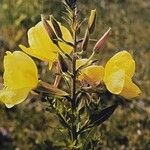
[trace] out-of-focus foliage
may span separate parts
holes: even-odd
[[[96,30],[92,36],[95,39],[99,39],[104,32],[110,27],[112,28],[109,40],[108,40],[107,44],[101,53],[97,57],[101,59],[103,65],[109,57],[117,51],[122,50],[129,50],[135,57],[137,65],[136,78],[143,92],[136,102],[129,103],[127,110],[121,107],[116,111],[112,118],[100,127],[100,131],[95,135],[100,137],[100,141],[95,141],[93,136],[93,142],[99,142],[100,147],[98,149],[143,149],[145,150],[150,149],[150,132],[149,134],[150,126],[150,94],[149,90],[150,82],[150,44],[150,30],[149,26],[150,22],[150,4],[149,0],[80,0],[78,4],[81,18],[90,14],[91,9],[97,9],[97,15]],[[54,131],[53,126],[59,126],[59,123],[55,121],[56,116],[52,116],[50,112],[44,113],[45,111],[38,98],[31,101],[27,101],[20,105],[12,109],[8,110],[2,106],[0,106],[0,148],[3,149],[13,149],[18,147],[22,150],[31,149],[48,149],[47,145],[51,148],[53,145],[53,149],[59,149],[58,147],[54,148],[56,146],[51,142],[52,138],[56,142],[62,138],[61,131]],[[62,20],[61,16],[64,9],[60,0],[0,0],[0,58],[3,60],[4,52],[9,49],[11,50],[15,48],[18,49],[18,43],[26,44],[27,39],[26,35],[26,31],[40,20],[40,14],[52,14],[60,20]],[[1,76],[3,71],[2,67],[2,60],[0,64]],[[91,42],[91,46],[95,44],[95,42]],[[51,140],[49,141],[42,142],[47,139]],[[83,35],[84,30],[79,34]]]
[[[13,49],[18,43],[25,35],[26,29],[28,29],[32,26],[36,24],[40,19],[40,15],[43,14],[49,14],[49,12],[53,12],[54,9],[58,2],[53,1],[55,0],[48,1],[50,0],[32,0],[34,1],[26,0],[1,0],[0,3],[0,26],[2,35],[8,40],[11,48]]]

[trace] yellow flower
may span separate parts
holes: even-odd
[[[141,91],[137,85],[136,85],[132,82],[132,78],[134,74],[135,70],[135,62],[130,54],[126,51],[122,51],[118,53],[111,58],[110,59],[106,64],[105,69],[104,82],[106,86],[106,87],[110,92],[114,94],[118,94],[128,99],[133,98],[137,96],[141,93]]]
[[[41,60],[49,62],[49,67],[50,69],[53,63],[57,58],[57,56],[59,49],[56,44],[54,44],[48,35],[48,34],[44,26],[42,21],[41,20],[38,24],[33,27],[29,29],[28,34],[28,36],[29,48],[26,47],[22,45],[19,45],[19,46],[22,50],[28,54]],[[73,39],[68,29],[62,25],[58,22],[59,25],[62,33],[63,38],[65,41],[73,43]],[[70,54],[72,50],[72,47],[67,44],[63,42],[58,42],[58,43],[60,47],[65,53]],[[52,27],[52,23],[49,20],[48,22]]]
[[[16,51],[12,53],[8,51],[6,56],[4,58],[4,76],[3,74],[4,82],[4,87],[0,92],[0,101],[4,103],[9,108],[14,106],[15,105],[20,103],[25,100],[31,90],[37,86],[38,82],[38,73],[37,68],[33,60],[26,54],[20,51]]]
[[[80,75],[78,77],[79,80],[82,81],[83,81],[91,85],[98,85],[102,80],[104,76],[104,68],[101,66],[96,65],[93,65],[89,66],[85,68],[80,71]],[[77,68],[78,68],[84,64],[85,64],[88,59],[80,59],[76,61],[76,64]]]
[[[104,69],[102,66],[92,65],[85,68],[80,71],[80,74],[78,78],[81,81],[85,81],[89,84],[93,85],[98,84],[102,81],[105,83],[106,87],[111,93],[120,95],[128,99],[130,99],[138,96],[141,92],[140,88],[135,84],[132,82],[132,78],[135,72],[135,62],[130,54],[126,51],[122,51],[114,55],[106,64]],[[87,59],[81,59],[77,60],[77,68],[84,64],[87,60]]]

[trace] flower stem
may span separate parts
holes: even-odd
[[[74,46],[73,54],[72,63],[72,76],[73,74],[72,79],[72,84],[71,97],[72,101],[71,102],[72,118],[71,121],[72,119],[72,130],[71,128],[72,139],[73,141],[77,141],[77,134],[75,122],[76,118],[76,47],[77,49],[76,45],[77,41],[76,43],[76,31],[74,28],[73,32]],[[74,11],[74,15],[73,22],[75,22],[76,16],[76,8]]]

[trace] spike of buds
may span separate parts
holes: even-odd
[[[72,9],[74,9],[76,5],[76,1],[78,0],[65,0],[66,4]]]
[[[96,8],[95,10],[91,10],[91,13],[88,21],[88,25],[89,33],[92,34],[95,28],[96,16]]]
[[[47,21],[47,20],[42,17],[42,21],[46,31],[47,31],[48,34],[50,38],[53,42],[53,43],[57,45],[58,44],[58,40],[56,35],[52,28]]]
[[[54,29],[57,35],[61,40],[62,38],[62,33],[59,25],[55,18],[51,15],[50,14],[50,19]]]
[[[86,30],[84,38],[82,42],[81,48],[84,52],[87,48],[87,47],[89,40],[89,32],[90,31]]]
[[[67,72],[68,70],[68,66],[62,55],[59,54],[58,57],[59,62],[58,60],[58,62],[60,67],[63,72]]]
[[[109,36],[109,35],[111,28],[109,28],[98,41],[95,45],[94,48],[93,48],[95,52],[100,50],[102,47],[103,49],[103,47],[105,44]]]

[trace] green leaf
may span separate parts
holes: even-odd
[[[119,105],[115,104],[113,105],[108,107],[104,109],[98,113],[97,114],[93,113],[90,117],[89,119],[92,124],[97,126],[101,124],[109,118],[113,113],[117,107]]]

